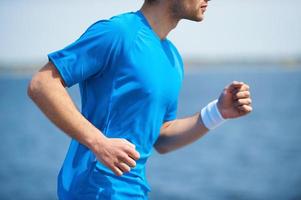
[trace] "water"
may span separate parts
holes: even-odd
[[[187,71],[180,98],[178,117],[183,117],[193,114],[199,110],[211,100],[217,97],[224,86],[233,80],[243,80],[251,86],[254,112],[246,117],[230,121],[219,128],[209,133],[194,144],[165,155],[160,155],[155,152],[148,162],[147,173],[152,189],[149,199],[168,199],[179,200],[183,199],[226,200],[301,200],[301,103],[301,69],[287,69],[280,67],[269,67],[265,68],[252,66],[243,68],[239,67],[227,68],[218,67]],[[7,200],[14,199],[30,200],[41,199],[45,200],[56,199],[56,179],[57,173],[63,161],[70,140],[48,121],[26,96],[26,89],[30,76],[17,76],[3,73],[0,77],[0,129],[1,137],[0,154],[1,158],[0,173],[0,199]],[[78,105],[80,104],[79,95],[76,87],[69,90]]]

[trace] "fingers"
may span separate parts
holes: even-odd
[[[118,160],[119,161],[115,163],[115,168],[117,168],[116,173],[114,172],[115,174],[119,176],[123,175],[123,173],[126,173],[130,171],[132,167],[133,168],[136,167],[136,161],[134,160],[138,160],[140,157],[140,155],[138,151],[135,150],[136,146],[125,139],[122,139],[123,143],[124,143],[123,148],[122,147],[124,153],[119,155]],[[122,172],[121,174],[119,173]]]
[[[140,158],[140,154],[134,149],[128,148],[127,147],[126,152],[129,156],[130,157],[135,160],[138,160]]]
[[[131,168],[126,164],[122,162],[117,163],[116,166],[123,172],[121,173],[125,173],[130,172]]]
[[[128,142],[128,146],[129,145],[133,148],[135,149],[137,147],[132,143]]]
[[[136,162],[131,158],[127,155],[125,153],[122,157],[121,155],[117,162],[115,162],[114,166],[112,168],[113,172],[118,176],[122,176],[125,173],[130,172],[131,168],[134,168],[136,166]]]
[[[114,171],[115,174],[119,176],[123,175],[123,173],[131,172],[130,171],[132,167],[133,169],[136,165],[136,163],[133,159],[126,155],[123,155],[122,158],[119,158],[118,162],[116,162],[113,167],[118,169]],[[120,175],[120,171],[122,172]],[[119,172],[118,170],[119,168]]]
[[[244,83],[240,89],[240,91],[249,91],[250,89],[249,85],[248,85]]]
[[[244,99],[238,99],[234,102],[234,106],[237,107],[244,105],[251,105],[252,101],[250,98],[246,98]]]
[[[233,86],[233,88],[242,86],[244,83],[242,82],[237,81],[233,81],[230,85],[232,88]]]
[[[243,82],[233,81],[232,83],[225,87],[227,88],[224,89],[232,91],[236,90],[236,89],[241,87],[244,83]]]
[[[232,94],[233,104],[233,105],[237,110],[238,111],[240,116],[245,115],[251,112],[252,110],[252,101],[251,96],[250,89],[249,85],[248,85],[243,82],[234,81],[229,85],[228,90],[229,92],[229,88]]]
[[[110,167],[112,171],[113,171],[115,175],[120,176],[124,175],[123,174],[122,170],[115,166],[111,166],[113,167]]]
[[[242,91],[249,91],[250,87],[246,84],[243,82],[233,81],[231,84],[226,87],[226,89],[227,89],[233,92],[234,93],[236,93]]]
[[[251,95],[249,91],[240,91],[242,92],[238,92],[233,95],[233,99],[235,100],[240,99],[249,98]]]
[[[249,89],[250,91],[250,89],[249,85],[246,84],[242,82],[235,82],[235,80],[232,84],[234,88],[232,91],[233,96],[233,100],[245,99],[249,99],[248,100],[244,100],[241,102],[247,102],[245,103],[240,103],[241,106],[241,104],[245,104],[249,105],[251,100],[251,95]]]
[[[241,105],[243,106],[239,106],[237,107],[241,114],[247,114],[251,112],[252,111],[252,107],[248,105]]]
[[[113,171],[115,175],[120,176],[124,175],[122,174],[128,172],[133,168],[136,167],[136,161],[134,160],[139,160],[140,156],[139,152],[135,149],[135,145],[131,143],[125,139],[111,138],[105,141],[107,142],[102,144],[102,148],[98,149],[96,149],[100,151],[95,151],[96,156],[98,160],[99,160]]]
[[[127,146],[124,147],[125,152],[129,155],[132,159],[137,160],[140,158],[140,155],[138,151],[136,151],[135,146],[135,145],[131,143],[126,140],[125,139]]]
[[[126,156],[122,158],[121,161],[125,163],[129,166],[133,168],[134,166],[135,168],[136,164],[135,160],[128,156]]]

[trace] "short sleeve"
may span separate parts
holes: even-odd
[[[167,109],[167,110],[164,116],[163,122],[171,121],[176,119],[177,118],[177,114],[178,100],[176,100],[172,102]]]
[[[109,20],[102,20],[97,22],[88,28],[86,32],[76,41],[63,49],[52,53],[48,55],[48,59],[54,64],[66,84],[67,87],[71,87],[71,86],[84,80],[94,75],[103,73],[112,63],[112,59],[118,54],[121,48],[121,42],[120,35],[117,24],[115,24]]]

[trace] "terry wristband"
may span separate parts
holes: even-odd
[[[222,124],[222,123],[226,121],[226,119],[224,119],[218,109],[217,104],[218,100],[213,100],[215,101],[210,102],[207,106],[202,109],[200,114],[204,125],[210,130],[212,130],[216,128]]]

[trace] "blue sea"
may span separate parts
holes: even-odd
[[[244,81],[250,85],[253,99],[253,112],[245,117],[229,121],[191,145],[165,155],[160,155],[154,152],[147,165],[147,176],[152,189],[149,198],[156,200],[277,200],[301,200],[301,67],[279,66],[231,66],[221,65],[187,69],[179,101],[178,118],[191,115],[197,112],[210,101],[218,97],[224,86],[234,80]],[[66,154],[70,139],[53,125],[49,121],[27,97],[26,89],[31,76],[11,73],[0,71],[0,134],[1,138],[0,153],[1,162],[0,169],[0,200],[49,200],[56,199],[56,177]],[[77,85],[68,90],[76,103],[80,108],[80,100]]]

